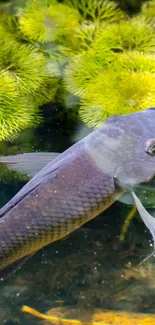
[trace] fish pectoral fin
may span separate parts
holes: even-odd
[[[154,243],[155,243],[155,218],[150,215],[146,210],[134,192],[130,193],[132,194],[134,200],[137,207],[137,209],[141,217],[147,228],[148,228],[152,235]]]
[[[33,254],[29,255],[28,255],[22,258],[17,260],[4,268],[1,270],[0,271],[0,281],[4,281],[5,280],[15,273],[18,269],[20,269],[27,260],[33,256]]]
[[[50,162],[59,156],[60,153],[46,152],[34,152],[30,153],[26,153],[14,155],[4,156],[0,157],[0,163],[2,163],[6,165],[10,170],[16,171],[22,174],[26,174],[30,177],[32,177]]]

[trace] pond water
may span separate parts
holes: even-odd
[[[124,240],[120,242],[120,236],[127,217],[130,212],[132,207],[117,201],[114,205],[96,218],[67,237],[52,244],[42,249],[32,257],[12,276],[0,284],[0,324],[14,325],[19,324],[24,325],[31,324],[35,325],[40,324],[45,324],[44,321],[22,312],[20,308],[24,305],[32,307],[44,313],[53,308],[61,307],[72,308],[82,308],[89,317],[95,308],[120,311],[154,313],[155,309],[155,299],[154,295],[155,277],[155,265],[153,257],[140,266],[138,264],[153,250],[151,237],[137,213],[131,221],[129,227],[126,232]],[[32,151],[63,151],[76,141],[81,136],[91,131],[78,122],[71,124],[66,115],[59,117],[56,107],[53,107],[52,119],[49,119],[49,115],[45,116],[45,123],[40,127],[34,131],[30,130],[26,133],[21,134],[17,140],[11,143],[6,143],[4,154],[17,153],[26,151],[27,143],[32,144]],[[0,187],[1,195],[1,205],[8,201],[27,181],[19,179],[15,175],[5,171],[5,173],[1,172],[2,180]]]

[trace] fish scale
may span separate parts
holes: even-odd
[[[33,255],[38,250],[46,245],[64,237],[90,220],[109,207],[125,191],[145,182],[149,182],[155,176],[155,153],[153,155],[150,147],[147,147],[149,143],[155,147],[155,109],[151,108],[142,112],[121,116],[115,116],[106,120],[102,126],[58,156],[53,154],[54,160],[49,161],[48,165],[44,164],[47,159],[46,153],[26,154],[1,158],[0,161],[6,163],[8,167],[21,172],[27,170],[29,175],[34,174],[35,164],[37,173],[0,211],[0,277],[4,276],[22,264],[25,258]],[[40,171],[36,160],[43,167]],[[32,169],[31,174],[31,160],[33,160]],[[24,166],[24,159],[27,160]]]
[[[16,258],[20,259],[26,255],[30,255],[42,247],[65,236],[99,214],[104,208],[104,206],[111,203],[111,197],[115,190],[114,183],[111,178],[98,168],[97,169],[91,158],[87,153],[83,157],[82,152],[80,157],[76,157],[69,165],[63,167],[52,177],[42,184],[32,192],[21,202],[6,214],[6,221],[5,226],[10,235],[8,241],[4,234],[1,237],[1,219],[0,222],[0,263],[1,269],[13,262]],[[77,167],[81,161],[81,155],[82,155],[83,169]],[[77,181],[82,174],[83,178],[82,183]],[[104,187],[106,183],[110,183],[108,187]],[[70,173],[75,177],[69,178]],[[65,189],[68,192],[64,195]],[[24,215],[21,214],[24,209]],[[103,185],[101,187],[101,180]]]

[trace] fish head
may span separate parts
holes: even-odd
[[[155,107],[153,107],[143,111],[125,115],[116,115],[106,119],[102,126],[85,139],[85,148],[90,157],[94,162],[96,167],[102,170],[102,172],[114,177],[115,182],[121,189],[126,190],[133,189],[135,186],[150,182],[153,178],[155,174]]]
[[[120,136],[118,139],[117,152],[115,153],[115,157],[116,163],[114,173],[115,180],[117,184],[125,189],[132,189],[138,185],[148,183],[152,181],[155,175],[155,106],[144,111],[124,116],[119,116],[114,118],[111,122],[114,126],[120,130]]]

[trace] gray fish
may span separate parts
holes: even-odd
[[[155,108],[151,108],[142,112],[121,116],[115,116],[107,119],[102,126],[102,127],[93,132],[61,154],[49,154],[43,153],[19,155],[11,157],[2,157],[1,162],[7,164],[9,168],[29,174],[32,178],[0,211],[0,266],[1,272],[0,277],[4,276],[24,263],[27,258],[31,256],[42,247],[66,236],[93,218],[106,209],[127,190],[133,190],[136,185],[150,182],[155,174]],[[35,175],[35,170],[38,171]]]

